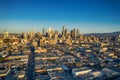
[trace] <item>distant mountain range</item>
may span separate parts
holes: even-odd
[[[83,34],[86,36],[91,36],[89,35],[98,36],[116,36],[120,34],[120,31],[115,31],[117,32],[105,33],[95,33]]]

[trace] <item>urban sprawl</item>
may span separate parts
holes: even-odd
[[[63,31],[59,32],[50,28],[47,30],[43,29],[41,33],[39,32],[35,32],[32,30],[27,33],[25,32],[20,33],[22,34],[9,34],[7,30],[3,32],[0,36],[0,80],[120,80],[120,34],[118,35],[112,36],[106,35],[102,36],[88,35],[80,34],[80,33],[79,29],[74,28],[73,30],[69,31],[63,26],[62,30]]]

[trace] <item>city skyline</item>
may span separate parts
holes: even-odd
[[[0,80],[120,80],[120,0],[0,0]]]
[[[0,25],[1,33],[3,30],[7,30],[10,32],[17,32],[19,33],[28,31],[32,29],[36,31],[37,32],[41,32],[43,27],[47,30],[50,26],[51,27],[55,30],[57,30],[61,31],[63,25],[69,30],[74,29],[72,28],[77,28],[79,29],[81,33],[102,33],[118,31],[120,30],[120,9],[119,11],[120,5],[119,6],[120,2],[119,0],[91,0],[93,1],[88,0],[82,1],[84,0],[34,0],[36,1],[31,0],[27,1],[29,0],[1,0],[0,3],[0,12],[1,10],[0,17]]]

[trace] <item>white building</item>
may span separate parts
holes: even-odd
[[[92,70],[86,67],[82,67],[84,68],[78,68],[72,69],[72,73],[74,76],[83,75],[88,73],[92,71]]]
[[[8,30],[4,31],[4,39],[8,38],[8,31],[6,31]]]

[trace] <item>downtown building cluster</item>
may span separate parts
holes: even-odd
[[[79,29],[74,29],[70,31],[68,31],[64,26],[60,34],[57,30],[52,30],[54,29],[50,28],[47,30],[43,29],[41,33],[32,31],[32,30],[27,33],[17,34],[9,34],[6,30],[0,37],[0,79],[9,80],[94,80],[104,80],[108,79],[115,80],[119,80],[120,78],[120,35],[114,36],[94,36],[92,35],[86,36],[80,33]]]

